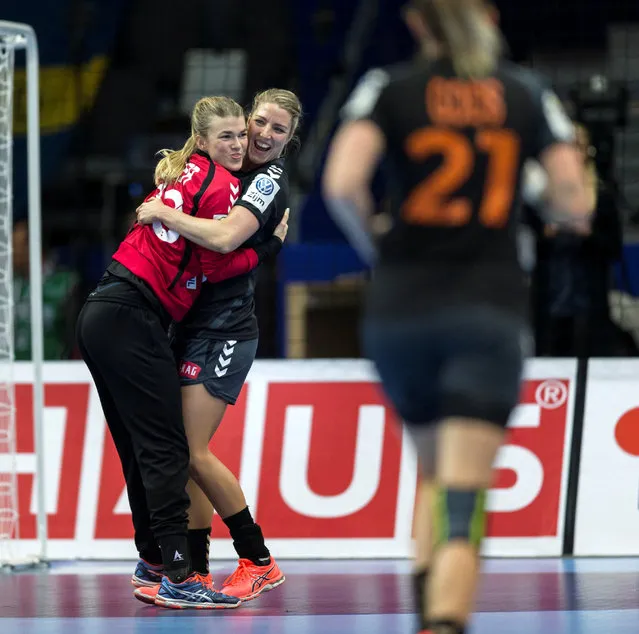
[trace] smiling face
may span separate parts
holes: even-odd
[[[206,136],[197,136],[197,147],[208,154],[212,160],[218,163],[230,171],[236,171],[241,168],[247,149],[247,132],[245,119],[242,115],[238,117],[213,117]]]
[[[244,169],[251,169],[280,157],[285,147],[293,135],[291,115],[284,109],[275,103],[264,103],[256,109],[249,120],[248,129],[249,142],[247,155],[244,164]]]

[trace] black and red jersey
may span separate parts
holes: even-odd
[[[252,248],[268,241],[282,218],[288,205],[289,188],[288,177],[283,158],[278,158],[247,173],[239,174],[242,184],[242,194],[236,204],[245,208],[257,218],[260,227],[255,234],[248,239],[241,249],[225,256],[216,254],[211,257],[218,260],[210,275],[204,271],[209,283],[205,283],[198,301],[182,324],[180,331],[183,337],[204,337],[214,339],[225,339],[248,340],[258,337],[258,326],[255,311],[254,295],[256,280],[256,272],[252,270],[258,263],[257,255]]]
[[[136,223],[112,258],[148,285],[174,321],[182,320],[201,292],[203,274],[215,277],[220,268],[220,255],[193,244],[174,231],[167,229],[159,221],[151,225],[143,226]],[[192,155],[179,179],[171,185],[162,185],[152,192],[147,199],[159,196],[166,205],[194,216],[210,219],[221,219],[227,215],[240,195],[240,181],[224,168],[214,162],[202,151]]]

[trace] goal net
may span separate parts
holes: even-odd
[[[44,484],[39,476],[43,473],[42,430],[43,392],[41,376],[42,360],[42,298],[40,293],[32,293],[31,314],[33,361],[35,370],[33,397],[36,450],[36,479],[38,515],[38,541],[27,549],[21,547],[18,496],[18,466],[14,382],[13,378],[14,358],[12,242],[12,167],[14,92],[14,63],[16,50],[27,50],[27,92],[29,227],[31,265],[30,288],[41,289],[39,126],[38,56],[36,39],[32,28],[27,25],[0,21],[0,569],[36,564],[46,559],[46,519],[44,501]]]

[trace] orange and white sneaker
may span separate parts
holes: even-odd
[[[239,559],[238,567],[224,582],[221,593],[240,598],[244,602],[254,599],[264,592],[269,591],[280,585],[285,581],[285,577],[272,556],[269,566],[257,566],[252,561],[245,559]]]
[[[133,593],[135,598],[145,603],[149,604],[154,605],[160,586],[160,584],[157,584],[153,586],[143,586],[135,588]]]

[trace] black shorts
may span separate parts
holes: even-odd
[[[519,398],[521,377],[528,338],[528,328],[520,318],[497,308],[483,304],[445,309],[421,318],[414,317],[392,320],[369,317],[364,325],[364,347],[369,358],[374,362],[387,395],[404,421],[413,424],[435,423],[445,418],[456,417],[479,419],[505,426]]]
[[[174,351],[178,365],[181,386],[203,384],[211,395],[224,401],[229,404],[234,405],[239,395],[256,355],[258,344],[258,338],[243,341],[229,340],[218,340],[202,338],[192,338],[184,339],[180,338],[175,342]]]

